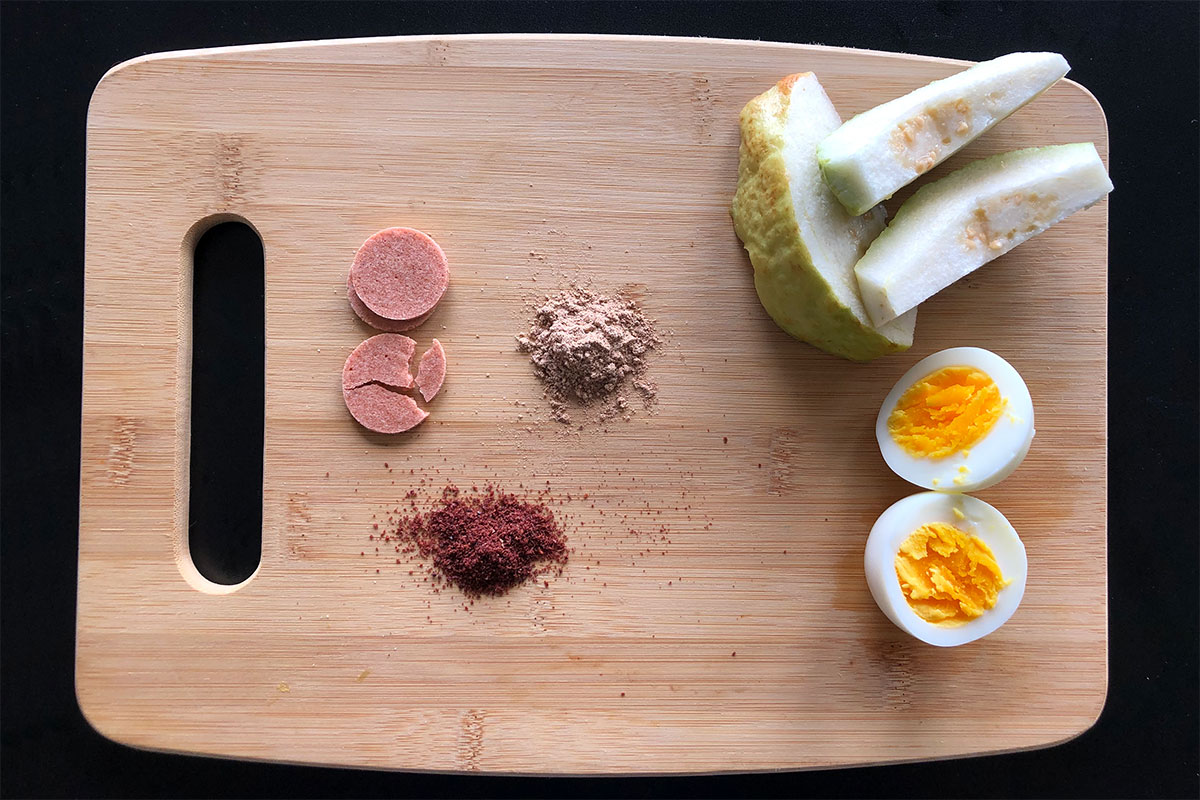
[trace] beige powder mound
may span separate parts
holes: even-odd
[[[571,423],[570,407],[598,408],[602,420],[618,415],[628,418],[631,412],[624,394],[631,385],[649,406],[656,398],[656,387],[645,376],[647,355],[660,344],[653,325],[632,301],[619,295],[607,296],[583,288],[573,287],[545,300],[537,310],[529,333],[517,337],[518,350],[528,353],[536,374],[545,385],[553,416],[558,422]]]

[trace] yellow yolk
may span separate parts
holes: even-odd
[[[999,591],[1007,584],[991,551],[984,542],[952,525],[944,523],[930,523],[914,531],[901,546],[895,558],[895,569],[902,590],[911,608],[923,619],[931,623],[957,625],[978,617],[995,605]]]
[[[1003,412],[1005,404],[995,383],[986,373],[971,367],[946,367],[919,380],[906,390],[889,416],[887,426],[892,437],[908,454],[919,457],[941,458],[969,448],[985,436]]]

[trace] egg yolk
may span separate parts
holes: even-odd
[[[984,542],[952,525],[944,523],[929,523],[914,531],[901,546],[895,558],[895,569],[902,590],[910,606],[922,619],[935,624],[958,625],[980,616],[995,605],[999,591],[1007,584],[991,551]]]
[[[987,434],[1001,415],[1005,405],[998,388],[989,375],[973,367],[946,367],[924,377],[906,390],[889,416],[887,423],[890,434],[900,447],[913,456],[938,459],[968,449]]]

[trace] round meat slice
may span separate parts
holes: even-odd
[[[408,389],[414,384],[409,369],[416,346],[415,340],[400,334],[387,333],[374,336],[359,344],[346,360],[342,376],[344,392],[371,383],[377,383],[395,389]]]
[[[431,345],[420,359],[415,383],[425,401],[430,402],[440,389],[444,380],[446,371],[446,364],[444,348],[437,339],[433,339]]]
[[[344,389],[344,399],[347,407],[354,419],[367,429],[378,433],[391,434],[407,431],[419,424],[427,418],[428,413],[420,409],[412,398],[377,383],[369,383],[350,389]]]
[[[449,268],[445,254],[435,241],[423,232],[409,228],[398,227],[383,230],[369,237],[356,253],[349,274],[350,285],[364,305],[374,313],[388,320],[411,320],[430,312],[442,297],[449,283]]]
[[[348,278],[347,285],[349,303],[355,313],[362,321],[378,330],[397,333],[407,331],[417,327],[423,323],[432,315],[433,311],[409,320],[391,320],[380,316],[369,309],[358,296]]]

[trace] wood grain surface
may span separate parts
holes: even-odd
[[[102,734],[132,746],[224,756],[395,769],[618,774],[790,769],[938,758],[1043,746],[1075,736],[1095,721],[1106,695],[1106,202],[1078,214],[922,305],[913,350],[863,366],[841,361],[787,337],[762,311],[728,213],[737,172],[738,110],[786,73],[815,71],[844,118],[963,67],[949,60],[812,46],[696,39],[517,35],[394,38],[234,48],[149,56],[117,67],[99,83],[88,114],[85,336],[76,686],[83,713]],[[1019,612],[992,637],[950,651],[928,647],[898,631],[875,607],[862,574],[862,550],[872,521],[892,502],[915,491],[885,467],[872,436],[876,409],[893,382],[921,356],[958,344],[992,348],[1020,369],[1036,402],[1038,433],[1026,463],[1001,485],[978,494],[1008,515],[1029,550],[1029,584]],[[187,556],[191,245],[198,233],[228,214],[250,222],[264,241],[266,269],[266,387],[262,567],[233,591],[204,581]],[[435,335],[446,345],[450,374],[427,422],[405,436],[369,435],[348,417],[338,386],[344,357],[371,332],[347,307],[344,281],[353,252],[370,233],[392,225],[419,227],[440,241],[451,261],[452,285],[431,319],[413,334],[422,350]],[[457,592],[433,593],[413,566],[373,552],[371,521],[412,489],[436,489],[447,482],[552,488],[575,552],[564,576],[466,607]],[[635,295],[667,336],[650,369],[660,393],[655,409],[580,430],[555,424],[514,335],[528,328],[531,302],[574,280]],[[1105,115],[1087,90],[1065,80],[937,170],[935,177],[982,155],[1033,145],[1093,141],[1107,160]]]

